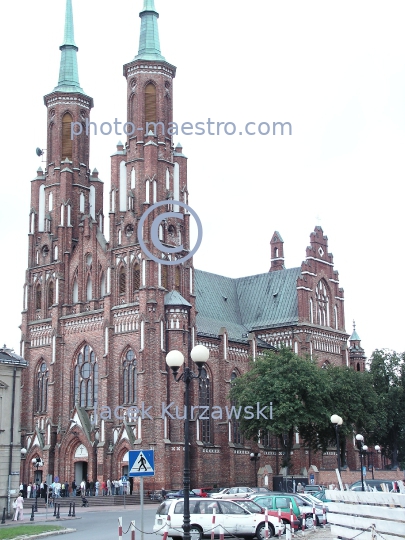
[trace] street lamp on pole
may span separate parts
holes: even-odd
[[[189,443],[189,386],[192,380],[200,378],[203,366],[208,361],[209,355],[209,351],[204,345],[197,345],[190,351],[191,358],[196,364],[198,368],[198,374],[196,375],[192,372],[188,366],[184,367],[183,373],[178,377],[179,368],[184,364],[184,356],[180,351],[174,350],[169,352],[166,357],[166,363],[172,370],[174,378],[176,382],[183,380],[185,387],[185,411],[184,434],[185,447],[184,458],[184,475],[183,479],[184,495],[183,540],[190,540],[190,509],[189,505],[190,485],[190,466]]]
[[[337,460],[338,470],[340,474],[341,468],[341,459],[340,450],[339,429],[340,427],[343,423],[343,419],[339,416],[335,414],[333,415],[332,415],[330,419],[331,421],[334,425],[336,434],[337,450]]]
[[[356,437],[356,441],[360,457],[361,473],[362,492],[363,491],[365,491],[364,483],[363,464],[363,455],[364,457],[367,455],[368,447],[367,445],[363,445],[364,439],[364,438],[361,434],[357,434]]]
[[[255,483],[256,487],[258,487],[257,468],[257,462],[260,458],[261,455],[260,452],[254,452],[250,453],[250,460],[253,461],[254,461],[255,479]]]

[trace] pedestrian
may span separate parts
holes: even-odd
[[[98,496],[99,494],[100,483],[97,478],[95,482],[94,481],[95,491],[95,496]]]
[[[108,477],[107,482],[107,495],[110,496],[112,495],[111,485],[111,481]]]
[[[81,495],[81,496],[85,497],[86,495],[86,481],[83,479],[80,485]]]
[[[162,487],[161,494],[163,501],[166,497],[166,491],[164,487]]]
[[[29,499],[31,496],[31,485],[32,484],[28,483],[27,488],[27,498]]]
[[[75,480],[73,480],[71,485],[72,487],[72,496],[75,497],[76,495],[77,486]]]
[[[69,483],[67,482],[65,482],[65,496],[68,497],[69,497]]]
[[[297,485],[297,490],[296,488],[297,493],[303,493],[304,491],[304,487],[301,483],[300,481]]]
[[[107,494],[107,489],[106,482],[103,480],[101,484],[102,494],[104,496],[108,495]]]
[[[22,519],[23,521],[23,504],[24,502],[21,491],[15,502],[16,504],[16,510],[14,518],[14,519],[16,522],[19,516],[21,521]]]
[[[91,481],[90,483],[89,481],[89,495],[92,496],[94,495],[95,486],[95,482]]]

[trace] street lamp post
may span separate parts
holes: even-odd
[[[362,492],[363,491],[365,491],[364,483],[363,464],[363,455],[364,457],[367,455],[368,447],[367,445],[363,445],[364,439],[364,438],[361,434],[357,434],[356,437],[356,442],[357,444],[360,457],[361,473]]]
[[[335,414],[333,415],[332,415],[330,419],[331,421],[334,425],[336,434],[337,450],[337,460],[338,470],[340,474],[341,468],[341,464],[340,447],[339,432],[339,428],[343,423],[343,419],[339,416]]]
[[[40,487],[38,471],[39,467],[41,467],[45,464],[41,458],[37,457],[32,459],[32,463],[36,471],[35,486],[36,484],[35,503],[34,512],[37,512],[37,502],[39,494],[39,485]]]
[[[190,467],[189,444],[189,385],[193,379],[201,378],[201,372],[204,365],[208,360],[209,356],[209,351],[204,345],[197,345],[192,350],[190,354],[192,359],[196,364],[198,368],[198,374],[196,375],[192,372],[188,366],[184,367],[183,373],[177,377],[179,369],[184,363],[184,356],[180,351],[174,350],[169,352],[166,357],[166,363],[172,370],[174,378],[176,382],[183,380],[185,387],[185,411],[184,434],[185,447],[184,458],[184,471],[183,481],[184,495],[183,540],[190,540],[190,509],[189,505],[190,485]]]
[[[258,487],[257,468],[257,462],[260,458],[261,454],[258,452],[253,452],[251,453],[250,454],[250,460],[254,462],[255,478],[255,483],[256,487]]]

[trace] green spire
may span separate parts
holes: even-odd
[[[159,14],[155,11],[154,0],[144,0],[144,5],[143,9],[140,13],[141,21],[141,28],[138,54],[135,58],[135,60],[150,60],[165,61],[165,58],[161,54],[157,19],[159,18]]]
[[[59,92],[84,93],[79,83],[77,59],[77,54],[78,48],[75,43],[74,36],[73,14],[72,7],[72,0],[66,0],[65,26],[64,31],[64,42],[60,47],[61,52],[62,50],[58,85],[54,90]]]

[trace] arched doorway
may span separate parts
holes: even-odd
[[[75,449],[74,460],[74,479],[78,487],[83,480],[87,480],[88,472],[88,452],[86,447],[82,443]]]

